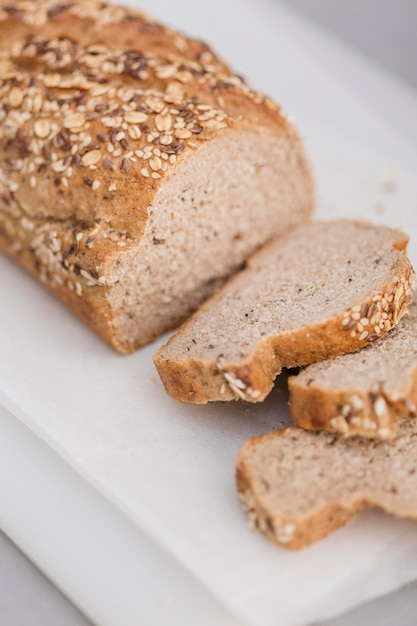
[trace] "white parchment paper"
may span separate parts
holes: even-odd
[[[254,626],[295,626],[328,617],[396,587],[417,576],[417,525],[372,511],[361,514],[352,523],[323,542],[299,554],[272,547],[263,537],[248,531],[234,488],[234,459],[242,443],[252,435],[270,431],[281,420],[288,419],[285,380],[279,381],[276,389],[264,404],[251,406],[241,402],[197,407],[177,404],[165,395],[150,358],[162,340],[126,358],[116,354],[31,278],[5,258],[0,257],[0,400],[117,506],[157,540],[245,622]],[[148,0],[140,4],[164,20],[214,42],[218,50],[259,87],[283,103],[293,113],[306,141],[315,167],[319,193],[319,214],[324,217],[357,216],[402,226],[414,237],[416,222],[417,181],[414,174],[417,150],[401,129],[414,124],[416,118],[406,120],[417,100],[387,77],[381,76],[269,0],[215,0],[205,5],[188,1]],[[383,95],[402,105],[401,120],[389,116],[393,107],[381,105]],[[417,260],[416,236],[410,246],[413,261]]]

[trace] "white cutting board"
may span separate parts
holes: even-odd
[[[142,532],[148,533],[222,604],[240,621],[255,626],[294,626],[329,617],[417,577],[417,526],[369,511],[325,541],[299,554],[271,547],[263,537],[249,532],[234,490],[234,458],[244,439],[268,431],[287,415],[284,384],[263,405],[249,406],[242,403],[196,407],[177,404],[165,395],[150,359],[160,341],[127,358],[118,356],[40,286],[6,259],[0,258],[1,304],[0,401],[98,492]],[[417,180],[414,174],[417,152],[411,138],[416,136],[417,97],[388,76],[384,76],[276,4],[267,0],[217,0],[204,4],[183,1],[147,0],[140,4],[166,21],[213,42],[219,52],[258,87],[269,93],[292,112],[304,136],[315,168],[319,192],[319,214],[326,217],[357,216],[404,227],[413,237],[410,248],[414,263],[417,259],[416,222]],[[37,519],[48,518],[48,502],[20,489],[16,495],[22,506],[7,504],[15,483],[12,460],[30,473],[30,454],[20,455],[19,427],[7,440],[13,454],[3,455],[1,521],[9,533],[83,609],[102,626],[125,626],[144,623],[140,596],[123,594],[124,581],[130,571],[127,560],[120,556],[116,566],[93,567],[98,552],[85,549],[84,558],[60,557],[39,548],[39,538],[27,517],[32,507]],[[74,527],[85,509],[81,496],[78,504],[56,519],[57,535],[75,542]],[[89,511],[85,526],[104,528],[108,513]],[[70,486],[57,470],[53,481],[64,497]],[[94,584],[86,585],[80,571],[94,571]],[[107,555],[109,536],[102,532],[102,549]],[[113,527],[114,538],[124,532],[121,525]],[[199,603],[188,608],[192,618]],[[54,532],[54,524],[47,524],[49,535]],[[152,566],[149,556],[143,569]],[[114,581],[114,567],[121,573]]]

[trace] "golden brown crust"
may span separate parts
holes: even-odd
[[[144,13],[136,10],[110,4],[96,0],[73,1],[43,0],[0,0],[0,49],[7,49],[18,40],[36,36],[42,31],[45,39],[65,37],[82,46],[88,46],[92,44],[116,45],[124,48],[137,49],[138,43],[150,53],[161,52],[194,61],[206,63],[221,71],[230,72],[226,64],[222,62],[204,42],[193,40],[170,28],[156,21]]]
[[[290,399],[289,404],[291,416],[296,423],[306,429],[316,431],[323,430],[340,433],[346,436],[357,435],[374,438],[390,439],[395,437],[402,417],[416,417],[417,397],[417,365],[397,398],[392,398],[384,392],[383,385],[379,384],[366,391],[358,388],[330,389],[324,388],[314,384],[310,386],[299,382],[297,375],[289,379]]]
[[[258,128],[266,127],[277,137],[285,136],[299,143],[297,133],[275,104],[251,89],[222,62],[204,43],[192,40],[138,12],[92,0],[60,3],[50,0],[0,1],[0,248],[21,263],[121,352],[130,351],[157,336],[156,332],[141,342],[127,345],[119,340],[112,323],[113,315],[108,298],[109,291],[118,279],[117,269],[124,255],[140,241],[147,223],[150,204],[167,181],[176,174],[178,167],[208,142],[215,141],[238,128],[244,128],[256,133]],[[311,181],[308,163],[304,162],[306,181]],[[179,322],[177,318],[171,325],[160,328],[161,333]],[[304,159],[301,149],[297,155],[300,162]]]
[[[375,292],[370,293],[367,299],[323,322],[314,324],[278,335],[272,335],[261,339],[252,354],[238,363],[226,363],[219,359],[172,359],[165,356],[165,346],[154,355],[154,361],[168,394],[178,401],[202,404],[212,401],[230,400],[239,398],[251,402],[262,402],[270,392],[276,376],[284,368],[293,368],[328,359],[347,352],[354,352],[381,337],[401,319],[410,303],[414,286],[414,273],[409,259],[402,253],[409,239],[399,232],[393,247],[399,251],[389,280]],[[209,308],[218,296],[220,291],[210,299],[182,326],[168,343],[167,347],[189,329],[201,313]],[[225,292],[236,279],[236,275],[221,289]],[[258,253],[249,260],[249,269],[256,261]]]

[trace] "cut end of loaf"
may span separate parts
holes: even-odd
[[[340,221],[304,225],[267,245],[250,260],[247,268],[231,280],[193,316],[155,356],[155,363],[168,393],[177,400],[199,403],[239,398],[252,402],[262,401],[272,388],[274,379],[283,367],[298,367],[356,350],[377,340],[402,318],[411,299],[414,286],[414,274],[409,260],[403,252],[408,238],[400,231],[358,222]]]
[[[110,297],[114,318],[111,330],[127,353],[181,323],[231,274],[237,270],[250,254],[274,234],[280,234],[308,218],[312,210],[313,187],[309,172],[309,167],[303,156],[299,140],[296,134],[276,136],[264,130],[240,130],[226,133],[221,137],[200,147],[188,156],[157,194],[148,211],[148,223],[140,245],[132,248],[122,255],[118,270],[123,277],[113,288]]]

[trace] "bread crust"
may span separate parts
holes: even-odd
[[[262,338],[249,356],[237,362],[225,362],[217,358],[209,359],[181,358],[175,359],[167,356],[170,346],[181,339],[201,313],[212,307],[221,294],[227,291],[240,276],[235,276],[197,311],[154,356],[154,361],[168,394],[177,401],[203,404],[212,401],[221,401],[241,398],[249,402],[262,402],[271,391],[275,378],[283,368],[293,368],[328,359],[347,352],[353,352],[381,337],[400,320],[405,313],[412,296],[414,285],[414,273],[410,261],[403,253],[409,238],[396,230],[396,239],[393,244],[393,249],[398,250],[389,279],[365,299],[357,303],[349,310],[340,312],[327,320],[284,333]],[[383,299],[386,318],[376,334],[374,325],[368,324],[369,331],[359,330],[357,318],[361,320],[368,315],[373,319],[374,311]],[[241,272],[241,276],[257,264],[261,251],[249,259],[248,269]],[[279,241],[271,245],[279,245]]]
[[[102,44],[108,47],[117,47],[135,50],[139,46],[150,53],[163,53],[210,65],[218,71],[231,73],[227,65],[204,42],[186,37],[181,33],[162,24],[143,12],[136,10],[95,0],[67,0],[63,3],[56,0],[14,0],[0,0],[0,49],[8,50],[16,41],[36,37],[41,33],[44,39],[67,38],[83,47],[93,44]]]
[[[123,279],[119,270],[126,256],[141,245],[152,207],[164,185],[175,178],[182,167],[208,144],[215,143],[240,130],[255,134],[266,128],[276,139],[287,141],[309,198],[300,212],[299,219],[307,219],[313,208],[313,185],[309,166],[296,131],[274,102],[252,90],[242,79],[234,75],[206,44],[190,39],[140,13],[96,1],[59,3],[49,0],[17,2],[0,1],[0,241],[0,248],[33,274],[121,353],[128,353],[183,321],[176,316],[136,341],[126,342],[116,330],[114,305],[111,301],[112,288]]]
[[[394,401],[384,393],[383,388],[376,388],[367,392],[353,388],[348,388],[341,390],[331,390],[318,387],[311,389],[297,382],[297,377],[289,378],[290,396],[290,412],[294,421],[305,429],[316,431],[325,430],[331,432],[337,432],[347,436],[359,435],[372,438],[391,439],[395,437],[400,422],[403,417],[415,417],[417,402],[417,367],[413,371],[412,378],[402,392],[398,399]]]
[[[396,436],[400,422],[404,417],[413,418],[417,417],[417,360],[413,366],[408,367],[402,378],[397,378],[395,393],[386,389],[387,378],[371,381],[366,389],[363,385],[348,385],[344,387],[332,388],[330,384],[326,386],[315,381],[313,372],[308,380],[309,369],[305,371],[302,376],[293,376],[289,378],[290,397],[289,406],[292,419],[303,428],[316,431],[323,430],[340,433],[346,436],[359,435],[372,438],[391,439]],[[414,317],[417,306],[413,303],[409,311]],[[397,333],[393,338],[390,332],[392,341],[401,340]],[[388,358],[386,353],[378,358]],[[362,352],[362,359],[367,356]],[[396,375],[391,371],[391,376]]]

